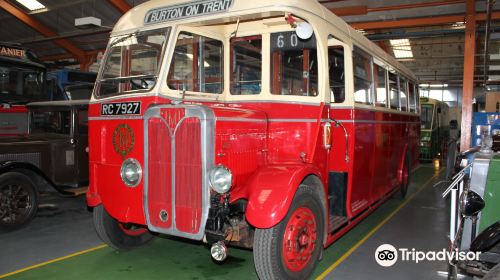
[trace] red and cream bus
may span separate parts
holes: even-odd
[[[23,135],[28,133],[28,113],[26,105],[28,102],[46,100],[47,96],[46,91],[46,68],[40,61],[33,52],[16,44],[0,43],[0,136],[8,136]]]
[[[99,73],[89,114],[91,184],[87,196],[88,205],[93,207],[95,226],[100,237],[113,248],[125,249],[141,245],[150,239],[152,232],[203,241],[210,244],[212,257],[222,261],[227,255],[227,245],[253,248],[256,270],[260,279],[303,279],[311,275],[323,249],[331,244],[392,195],[406,195],[410,172],[417,164],[420,123],[416,78],[411,72],[316,1],[312,0],[220,0],[182,1],[151,1],[138,6],[123,16],[115,26]]]

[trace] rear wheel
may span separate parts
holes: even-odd
[[[322,250],[324,231],[324,220],[323,213],[321,209],[321,200],[316,192],[309,186],[305,185],[301,185],[297,192],[287,215],[280,223],[273,227],[268,229],[256,229],[254,240],[254,260],[257,273],[260,279],[307,279],[312,273],[320,257]]]
[[[410,181],[410,160],[408,154],[406,154],[402,170],[402,176],[401,181],[400,190],[397,194],[397,197],[401,199],[405,198],[407,194]]]
[[[34,184],[26,175],[16,172],[10,172],[0,175],[0,228],[11,230],[18,229],[26,225],[35,217],[38,206],[38,192]]]
[[[129,250],[142,245],[151,240],[153,236],[151,234],[146,228],[140,227],[133,225],[120,223],[108,214],[102,205],[96,206],[93,211],[93,218],[96,231],[102,241],[111,247],[117,250]]]

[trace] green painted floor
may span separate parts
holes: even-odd
[[[126,252],[118,252],[106,247],[101,249],[25,271],[5,278],[10,280],[21,279],[49,279],[53,280],[80,279],[185,279],[256,279],[251,251],[232,248],[229,249],[230,257],[223,266],[212,262],[207,248],[204,244],[187,242],[183,240],[156,238],[153,242],[141,248]],[[402,204],[404,200],[390,199],[353,229],[325,250],[323,259],[319,264],[314,274],[315,278],[321,274],[382,221]],[[412,180],[408,197],[424,185],[436,174],[434,168],[429,166],[422,166],[413,173]],[[428,184],[424,187],[428,187],[432,184]]]

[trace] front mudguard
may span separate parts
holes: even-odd
[[[246,211],[246,220],[253,226],[257,228],[271,228],[280,222],[286,215],[298,188],[305,178],[311,175],[317,176],[323,182],[320,170],[310,164],[292,164],[290,165],[268,166],[260,169],[251,177],[242,189],[246,194],[239,193],[248,199]],[[325,192],[322,188],[320,192]]]

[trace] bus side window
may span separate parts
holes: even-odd
[[[391,72],[389,72],[389,80],[388,78],[389,83],[388,88],[389,88],[390,102],[390,108],[393,109],[399,109],[399,96],[398,81],[398,77],[395,73]]]
[[[219,94],[223,89],[223,43],[218,40],[186,32],[181,32],[178,37],[173,57],[168,75],[168,85],[170,89]]]
[[[345,73],[344,54],[344,50],[343,46],[330,46],[328,51],[329,65],[329,84],[331,95],[331,103],[343,103],[345,100]]]
[[[253,36],[231,39],[231,82],[230,87],[232,95],[242,95],[261,94],[262,62],[262,37],[260,36]]]
[[[416,112],[416,99],[415,86],[413,82],[409,82],[408,90],[409,92],[409,106],[410,112]]]
[[[376,97],[375,102],[377,107],[386,107],[387,99],[387,91],[386,87],[387,77],[387,71],[384,67],[374,63],[374,76],[376,84]]]
[[[399,80],[400,98],[400,107],[401,111],[407,111],[408,105],[408,95],[407,97],[408,92],[407,87],[408,89],[408,81],[405,77],[401,76],[399,76]]]
[[[359,49],[355,48],[353,52],[354,84],[354,98],[356,103],[365,104],[373,104],[372,95],[372,81],[373,83],[371,59],[369,55]]]
[[[316,44],[316,40],[314,34],[309,40],[300,40],[297,36],[295,32],[280,32],[271,34],[271,56],[272,60],[271,67],[271,90],[273,95],[318,96],[318,65]]]

